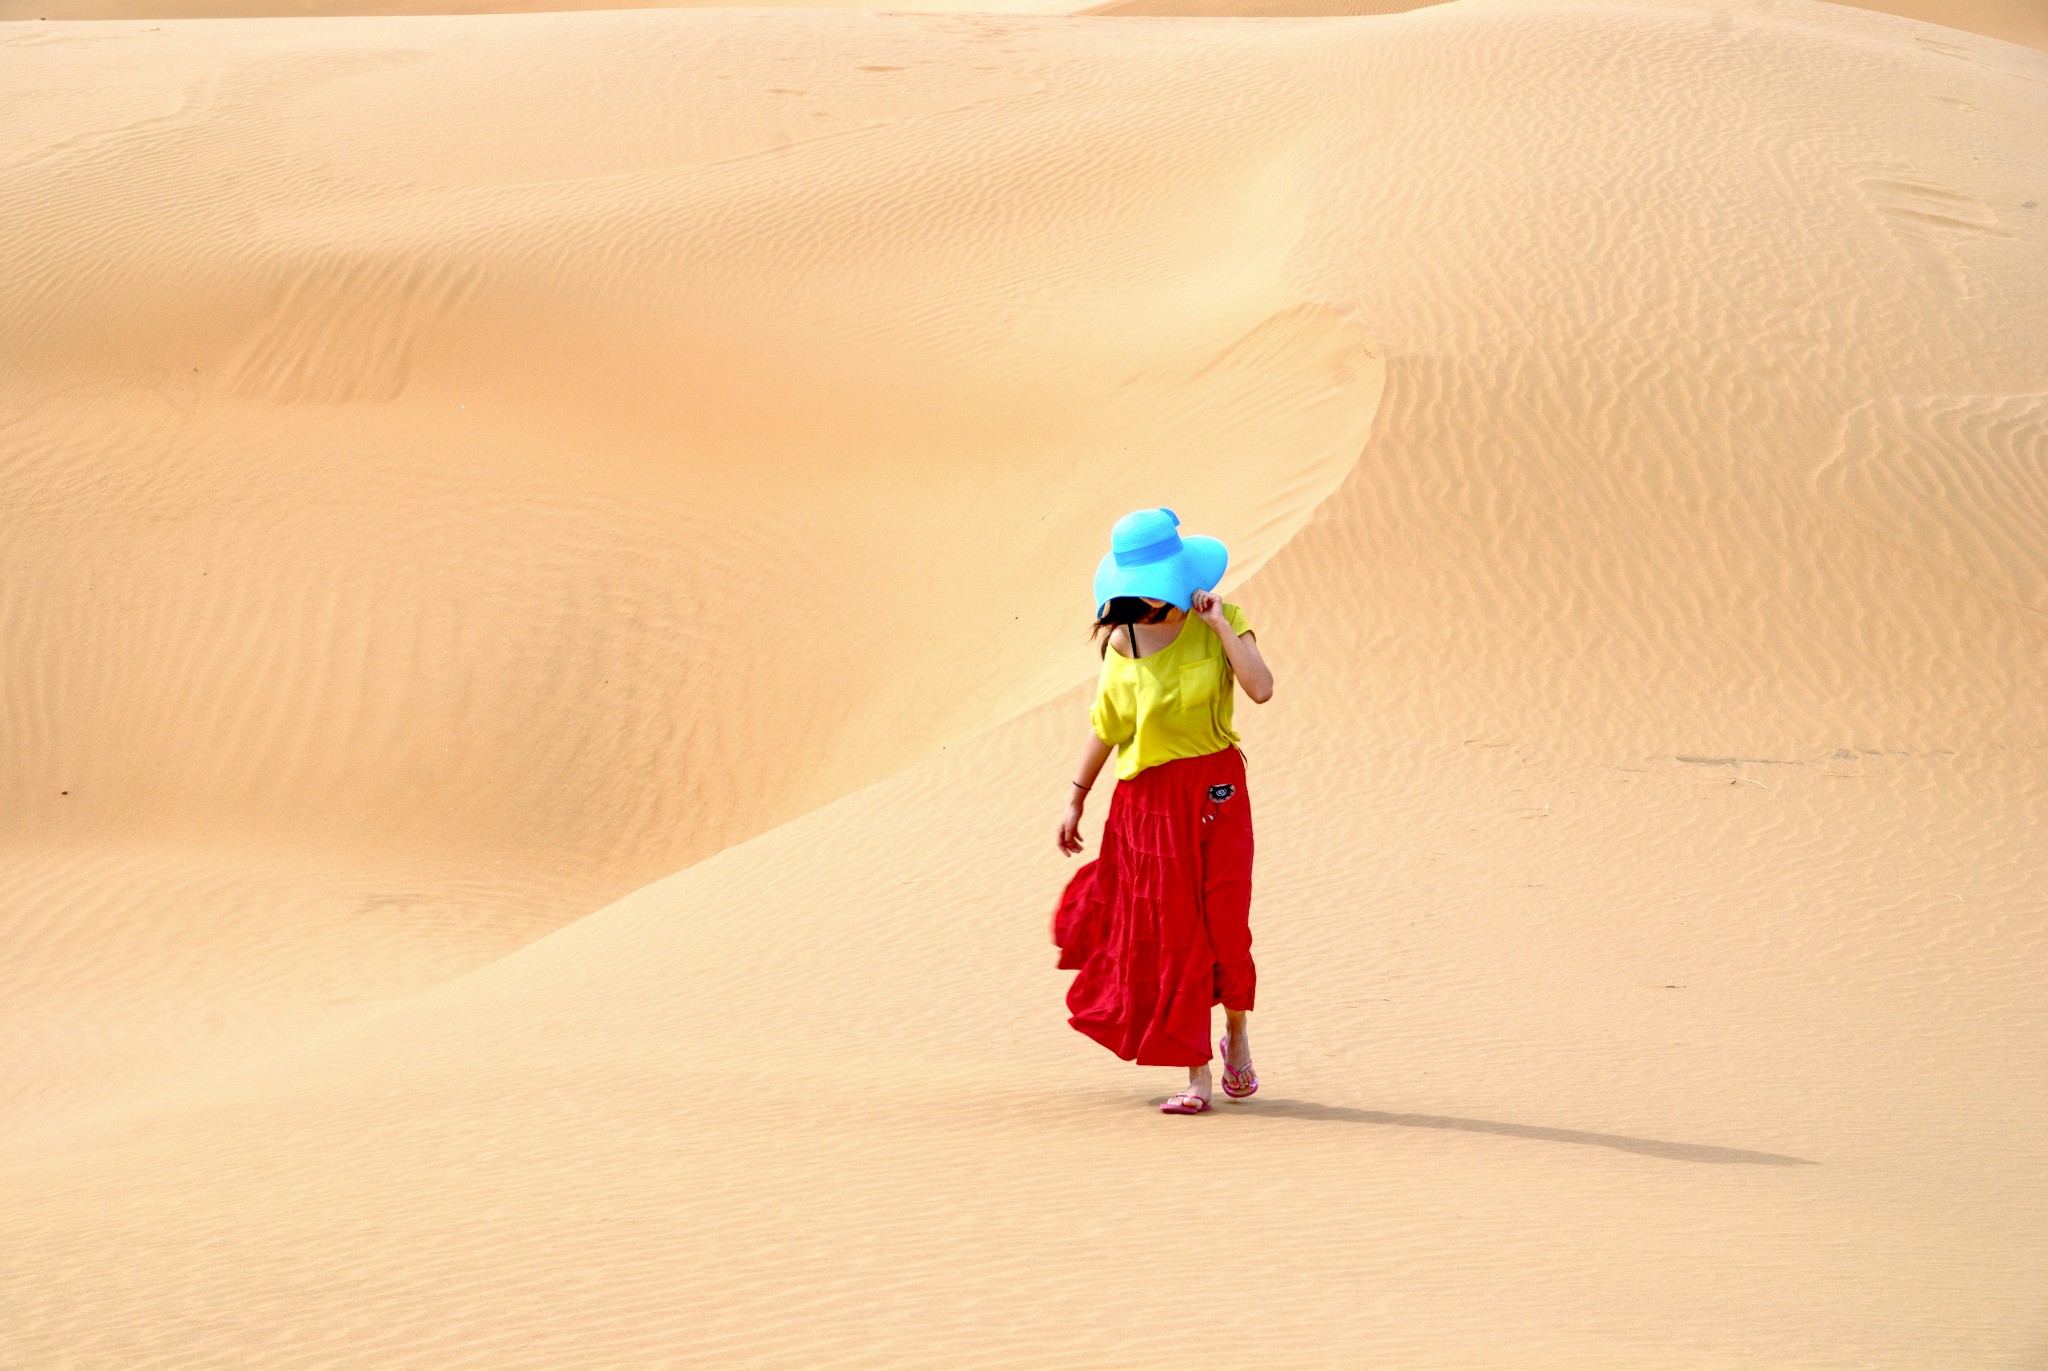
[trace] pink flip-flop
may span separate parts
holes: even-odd
[[[1259,1087],[1258,1078],[1249,1060],[1242,1069],[1233,1069],[1227,1063],[1227,1048],[1228,1038],[1227,1034],[1218,1041],[1218,1059],[1222,1067],[1221,1076],[1222,1088],[1229,1097],[1235,1099],[1245,1099],[1256,1093]]]
[[[1190,1090],[1183,1090],[1170,1097],[1160,1106],[1161,1112],[1173,1114],[1197,1114],[1209,1111],[1212,1107],[1209,1100],[1195,1094]]]

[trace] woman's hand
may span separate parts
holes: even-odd
[[[1083,811],[1082,801],[1078,797],[1071,801],[1062,820],[1058,837],[1059,849],[1070,857],[1080,852],[1083,845],[1078,831]]]
[[[1273,686],[1272,674],[1257,646],[1255,635],[1248,631],[1240,636],[1228,623],[1221,598],[1208,591],[1196,590],[1191,595],[1191,610],[1217,634],[1232,673],[1251,700],[1262,704],[1271,698]]]

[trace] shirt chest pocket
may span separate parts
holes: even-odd
[[[1207,710],[1215,702],[1221,682],[1223,671],[1221,663],[1210,658],[1182,666],[1178,672],[1178,694],[1180,707],[1184,710]]]

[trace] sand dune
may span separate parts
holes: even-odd
[[[2048,49],[2048,7],[2031,0],[1852,0],[1858,7],[1970,32],[2040,49]],[[1407,12],[1446,0],[1111,0],[1077,12],[1098,15],[1189,17],[1318,17],[1387,15]],[[131,7],[150,0],[78,0],[94,8],[76,11],[78,17],[131,17],[138,12]],[[15,5],[43,3],[43,0],[8,0]],[[1924,35],[1922,41],[1943,42],[1939,35]],[[165,13],[193,13],[188,8]]]
[[[644,128],[638,143],[587,133],[593,163],[547,135],[575,117],[589,63],[606,61],[621,111],[673,86],[673,54],[616,23],[576,42],[572,20],[542,18],[483,42],[440,20],[449,55],[429,84],[468,112],[421,148],[380,132],[420,73],[385,49],[333,61],[321,26],[131,37],[102,50],[123,74],[163,73],[114,129],[67,121],[54,100],[15,173],[9,229],[27,242],[9,424],[25,504],[8,547],[20,616],[10,646],[39,671],[12,679],[8,712],[22,727],[11,805],[26,840],[232,839],[439,870],[453,852],[499,879],[539,883],[563,920],[879,777],[1066,687],[1081,606],[1067,581],[1042,575],[1100,540],[1100,511],[1185,482],[1187,516],[1227,530],[1251,572],[1357,460],[1377,401],[1381,365],[1356,327],[1275,284],[1304,207],[1284,176],[1286,129],[1248,129],[1190,147],[1167,118],[1133,127],[1112,91],[1074,109],[1075,154],[977,194],[986,139],[1032,121],[1030,72],[964,72],[904,83],[885,59],[925,62],[923,35],[901,32],[846,66],[830,19],[790,46],[720,28],[735,60],[699,76],[707,102],[741,82],[754,116]],[[489,93],[517,51],[552,45],[559,57],[527,82],[522,127]],[[17,65],[100,80],[70,41],[36,34]],[[136,194],[141,213],[50,233],[61,205],[116,205]],[[245,189],[242,168],[332,157],[352,158]],[[178,51],[219,93],[186,113]],[[897,142],[894,168],[843,159],[848,143]],[[987,233],[984,193],[1012,197],[1021,212]],[[1241,454],[1285,434],[1284,458],[1248,465]],[[151,916],[215,920],[206,901]]]
[[[564,12],[646,8],[718,8],[707,0],[0,0],[0,20],[154,20],[187,18],[350,17]],[[981,12],[1063,14],[1075,9],[1074,0],[998,0],[995,4],[973,0],[920,0],[912,6],[877,0],[764,0],[745,8],[823,8],[869,12]]]
[[[2048,49],[2048,7],[2031,0],[1852,0],[1857,7],[1953,28],[2041,49]],[[1381,15],[1409,12],[1445,0],[1112,0],[1078,12],[1099,15],[1202,17],[1310,17]],[[80,17],[129,17],[137,0],[82,0],[88,4],[119,7],[78,12]],[[1943,43],[1939,35],[1924,35],[1920,41]],[[10,0],[15,4],[37,4],[43,0]]]
[[[1198,1352],[1275,1365],[2012,1367],[2047,1348],[2042,853],[2048,852],[2046,252],[2039,204],[2048,64],[2018,47],[1823,4],[1458,3],[1386,18],[1246,22],[737,10],[7,27],[12,99],[0,136],[9,328],[0,338],[0,511],[7,1081],[0,1361],[12,1365],[1136,1365],[1193,1318]],[[1066,867],[1050,844],[1091,676],[1082,589],[1114,515],[1160,501],[1234,545],[1232,580],[1281,678],[1273,704],[1243,710],[1259,821],[1260,1099],[1196,1121],[1149,1111],[1170,1082],[1115,1062],[1063,1027],[1045,920]]]
[[[1328,17],[1401,14],[1445,0],[1113,0],[1107,4],[1093,6],[1077,12],[1091,15],[1183,17]]]
[[[598,9],[703,7],[703,0],[0,0],[0,20],[84,20],[525,13]],[[1392,15],[1444,2],[1440,0],[1112,0],[1103,4],[1076,4],[1074,0],[909,0],[908,4],[881,0],[759,0],[753,7],[823,8],[899,12],[960,12],[1189,17],[1318,17]],[[2035,0],[1857,0],[1859,7],[2048,50],[2048,10]],[[1930,34],[1921,41],[1944,42]]]
[[[2030,0],[1857,0],[1864,8],[1960,29],[2040,49],[2048,49],[2048,9]]]

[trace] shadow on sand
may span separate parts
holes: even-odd
[[[1395,1113],[1321,1104],[1308,1101],[1262,1097],[1243,1105],[1243,1115],[1320,1122],[1336,1122],[1481,1133],[1523,1139],[1599,1147],[1667,1160],[1709,1164],[1790,1167],[1820,1165],[1812,1160],[1766,1152],[1467,1118]],[[1235,1113],[1239,1106],[1219,1100],[1215,1113]]]

